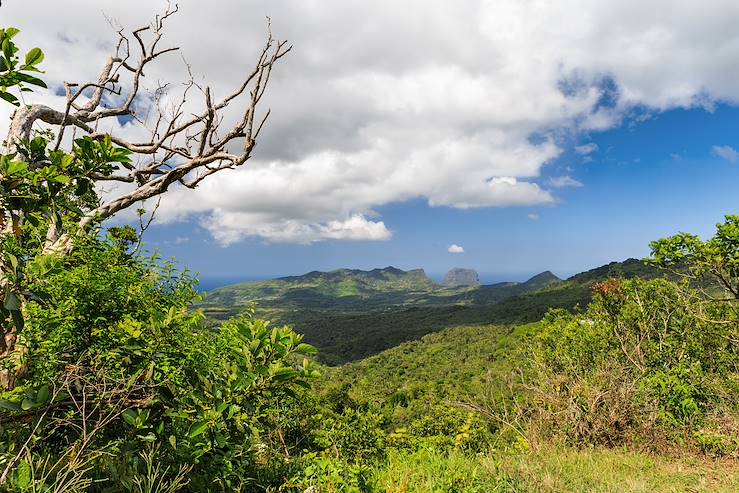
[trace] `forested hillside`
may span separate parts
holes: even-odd
[[[502,324],[527,323],[540,320],[549,309],[585,307],[591,299],[593,284],[613,277],[627,279],[635,277],[656,278],[666,274],[638,260],[630,259],[623,262],[615,262],[574,276],[563,281],[550,272],[541,273],[522,283],[506,282],[491,285],[451,288],[433,283],[420,269],[406,272],[392,267],[370,271],[342,270],[327,273],[313,272],[305,275],[224,287],[207,294],[199,305],[208,317],[219,320],[255,306],[257,315],[297,327],[310,343],[318,347],[320,362],[338,364],[366,357],[399,344],[445,328],[473,324]]]

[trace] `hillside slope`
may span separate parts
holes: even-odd
[[[661,276],[662,272],[634,258],[621,262],[615,262],[575,275],[563,282],[548,270],[522,283],[508,282],[472,287],[449,288],[433,283],[421,269],[405,271],[391,267],[369,271],[343,269],[326,273],[317,272],[263,282],[229,286],[210,292],[200,306],[210,319],[221,320],[237,314],[256,302],[258,314],[280,323],[290,324],[306,336],[306,340],[319,348],[321,361],[328,364],[340,364],[366,357],[397,345],[449,327],[467,325],[528,323],[538,321],[551,308],[572,308],[587,305],[591,298],[591,288],[594,283],[613,277],[635,277],[652,278]]]
[[[480,392],[490,368],[500,355],[508,354],[510,347],[515,346],[521,338],[536,330],[536,323],[516,328],[492,325],[464,326],[445,329],[393,347],[368,358],[328,370],[324,378],[324,385],[349,385],[351,395],[358,403],[382,409],[390,416],[393,426],[402,426],[414,416],[428,412],[430,407],[448,400],[465,400],[466,396]]]
[[[447,289],[437,285],[420,269],[405,271],[390,266],[385,268],[367,271],[348,269],[341,269],[329,272],[314,271],[300,276],[283,277],[268,281],[238,284],[217,289],[207,294],[205,301],[202,305],[208,313],[216,318],[221,318],[220,309],[229,315],[242,310],[256,302],[262,309],[277,308],[281,310],[302,309],[342,311],[363,311],[410,303],[432,302],[434,296],[453,296],[461,293],[469,288]]]

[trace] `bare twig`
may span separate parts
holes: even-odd
[[[163,194],[175,184],[194,189],[206,178],[216,173],[243,165],[250,158],[271,111],[259,111],[274,65],[291,50],[291,45],[273,38],[268,18],[266,40],[254,64],[237,87],[219,100],[214,99],[210,87],[203,88],[195,82],[190,66],[186,64],[190,78],[184,84],[179,101],[164,106],[162,102],[169,94],[170,84],[160,84],[147,99],[152,103],[143,117],[136,112],[146,90],[143,83],[146,68],[163,55],[176,51],[178,47],[160,47],[166,21],[178,11],[171,6],[151,24],[128,33],[121,29],[116,30],[118,41],[112,55],[107,58],[96,81],[79,84],[65,83],[66,104],[62,111],[40,104],[21,107],[15,112],[6,143],[8,152],[15,151],[20,141],[29,137],[34,123],[42,122],[56,129],[57,135],[54,148],[58,149],[68,128],[96,139],[106,137],[105,133],[98,131],[102,122],[110,119],[129,118],[149,131],[150,139],[134,142],[114,132],[110,137],[112,142],[146,161],[137,165],[126,163],[110,174],[94,173],[89,177],[98,182],[111,181],[133,184],[133,189],[118,197],[108,200],[85,212],[78,224],[79,231],[84,232],[109,217],[140,202]],[[52,231],[45,246],[44,253],[67,252],[71,249],[71,237],[63,231]],[[194,89],[203,94],[202,110],[186,116],[185,108]],[[238,108],[241,116],[229,128],[222,128],[227,112]]]

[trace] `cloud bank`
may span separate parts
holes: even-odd
[[[732,0],[639,1],[623,0],[540,2],[515,0],[458,2],[398,1],[355,2],[287,0],[283,2],[226,0],[213,4],[186,0],[168,28],[167,40],[179,46],[195,74],[201,74],[216,94],[223,94],[240,81],[263,42],[265,15],[271,16],[273,33],[294,43],[294,51],[277,66],[265,103],[273,112],[252,160],[241,169],[215,175],[196,191],[174,189],[161,203],[159,221],[197,220],[223,245],[254,236],[270,241],[307,243],[324,240],[386,240],[392,233],[375,211],[383,205],[421,198],[433,207],[473,208],[541,205],[556,202],[556,188],[580,183],[568,176],[546,180],[546,168],[580,135],[615,127],[637,110],[657,111],[739,101],[739,30],[739,3]],[[63,82],[94,79],[114,37],[101,12],[129,27],[138,27],[163,10],[164,2],[149,2],[132,9],[124,3],[71,0],[60,10],[38,0],[9,0],[2,5],[4,23],[21,28],[20,44],[41,46],[47,52],[46,78],[55,89]],[[151,82],[185,80],[186,74],[180,57],[173,56],[146,77]],[[574,150],[585,156],[598,150],[595,144],[582,144]],[[39,98],[60,106],[62,97],[51,94]],[[134,132],[133,125],[118,123],[119,130]],[[714,151],[728,160],[724,147]],[[2,125],[7,125],[7,114],[0,114]]]

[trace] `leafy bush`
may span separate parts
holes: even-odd
[[[18,339],[25,349],[22,360],[16,363],[19,378],[15,389],[2,395],[5,449],[1,455],[8,471],[16,464],[15,483],[23,485],[26,469],[33,466],[34,477],[61,477],[61,470],[90,482],[89,490],[103,477],[121,484],[132,484],[147,466],[142,453],[162,466],[157,475],[180,475],[196,489],[231,488],[257,474],[258,463],[254,460],[261,421],[272,405],[292,395],[318,374],[309,361],[298,357],[316,352],[294,331],[243,315],[212,330],[205,325],[201,314],[187,311],[195,295],[192,279],[157,259],[133,257],[116,242],[89,239],[78,245],[73,255],[42,264],[42,258],[30,267],[45,272],[33,289],[36,299],[27,305],[28,320]],[[180,464],[192,464],[188,471],[180,471]]]
[[[503,409],[488,402],[483,406],[489,416],[515,412],[517,419],[525,418],[528,437],[534,440],[536,434],[559,437],[574,444],[608,444],[638,443],[652,447],[685,446],[685,436],[697,449],[729,452],[732,447],[721,445],[713,438],[732,434],[739,420],[737,381],[739,311],[733,297],[736,275],[733,260],[739,250],[739,230],[736,217],[727,215],[727,223],[718,225],[716,237],[704,243],[692,236],[682,235],[653,243],[655,263],[678,268],[685,281],[629,279],[613,279],[593,285],[593,301],[583,314],[554,310],[547,315],[534,336],[509,355],[503,366],[522,365],[518,384],[510,392],[523,394],[524,398],[502,399]]]

